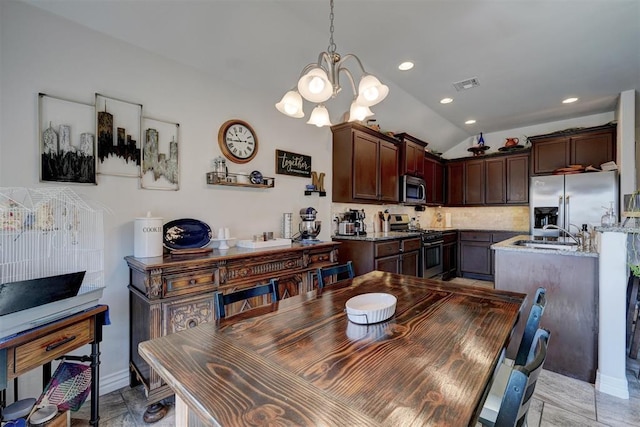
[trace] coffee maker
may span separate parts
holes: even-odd
[[[366,235],[365,213],[364,209],[361,210],[349,209],[351,218],[354,223],[354,227],[355,235]]]
[[[302,208],[300,211],[300,216],[302,221],[299,226],[300,236],[301,241],[317,241],[316,237],[319,235],[321,228],[321,221],[316,221],[316,215],[317,211],[311,207],[306,208]]]

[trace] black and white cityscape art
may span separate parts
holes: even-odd
[[[96,94],[95,106],[96,110],[96,128],[98,153],[97,174],[137,177],[140,177],[141,154],[140,145],[142,110],[142,105],[129,102]]]
[[[39,93],[39,125],[41,162],[40,181],[48,181],[74,183],[96,184],[96,172],[95,139],[93,131],[93,123],[94,109],[91,105]]]
[[[143,117],[144,137],[142,155],[141,187],[146,189],[179,190],[179,167],[178,156],[179,124]]]

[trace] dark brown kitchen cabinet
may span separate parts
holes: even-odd
[[[463,206],[465,201],[464,196],[464,178],[465,166],[464,161],[457,161],[455,162],[447,163],[446,168],[446,204],[449,206]]]
[[[465,162],[464,183],[464,200],[465,205],[481,205],[485,203],[485,176],[484,178],[485,163],[484,159],[479,159],[475,160],[470,160]]]
[[[529,155],[514,155],[505,158],[506,160],[506,204],[527,204],[529,200]]]
[[[471,278],[486,280],[492,280],[491,252],[490,247],[492,243],[492,236],[491,232],[474,231],[460,231],[460,270],[461,276]]]
[[[487,204],[506,204],[506,161],[504,157],[485,159],[485,182],[484,189],[485,187],[484,202]]]
[[[615,124],[595,127],[567,132],[530,137],[532,148],[531,162],[533,175],[553,174],[554,170],[576,164],[587,166],[591,165],[598,168],[603,163],[610,161],[615,161],[615,153],[616,131]]]
[[[457,231],[448,231],[443,233],[443,255],[442,259],[443,267],[442,280],[449,280],[456,277],[458,266],[458,235]]]
[[[359,124],[351,123],[344,123],[332,127],[333,137],[333,193],[332,201],[337,202],[362,202],[366,203],[399,202],[399,151],[396,140]]]
[[[399,133],[394,135],[401,141],[401,156],[400,175],[411,175],[413,176],[424,177],[424,154],[427,143],[405,133]]]
[[[469,230],[467,231],[460,231],[459,243],[460,251],[460,276],[469,278],[492,281],[494,278],[494,251],[490,248],[493,244],[510,238],[520,234],[527,234],[524,232],[500,231],[483,231]]]
[[[348,261],[353,261],[355,275],[361,275],[374,270],[377,270],[414,276],[419,276],[419,266],[421,243],[421,237],[410,237],[402,239],[395,239],[378,241],[364,240],[342,239],[337,237],[332,240],[341,242],[340,250],[338,256],[338,262],[342,264]]]
[[[426,183],[427,192],[426,197],[426,204],[432,206],[440,206],[445,204],[444,195],[444,165],[438,160],[425,156],[424,159],[424,176]]]
[[[447,163],[447,206],[471,206],[494,205],[528,204],[529,163],[529,151],[523,153],[513,154],[492,155],[481,158],[473,158],[462,160],[457,160]]]

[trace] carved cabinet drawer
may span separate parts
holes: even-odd
[[[214,309],[214,302],[213,293],[202,296],[181,299],[177,301],[162,304],[164,324],[164,335],[192,328],[201,324],[211,322],[215,320]]]
[[[82,345],[92,342],[93,338],[93,329],[90,318],[86,320],[73,324],[52,333],[19,346],[15,350],[14,358],[15,361],[14,372],[17,376],[29,370],[42,365],[48,361],[65,354],[77,348]]]
[[[164,290],[164,296],[167,297],[182,295],[195,292],[200,292],[215,289],[215,274],[214,269],[207,269],[205,270],[198,270],[186,273],[171,275],[166,275]]]

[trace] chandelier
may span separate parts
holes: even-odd
[[[296,118],[304,117],[302,97],[310,102],[317,104],[312,113],[307,123],[320,127],[331,125],[328,111],[324,104],[328,99],[336,97],[342,88],[339,80],[341,72],[346,75],[353,91],[353,99],[349,112],[349,121],[360,121],[375,114],[368,108],[380,102],[388,95],[389,89],[374,76],[366,72],[359,58],[353,54],[342,56],[336,52],[336,45],[333,38],[334,28],[334,1],[330,0],[330,36],[328,50],[319,54],[317,63],[311,63],[303,68],[296,87],[289,90],[275,106],[279,111],[288,116]],[[357,92],[353,74],[343,65],[348,59],[353,59],[360,69],[362,75],[358,85]]]

